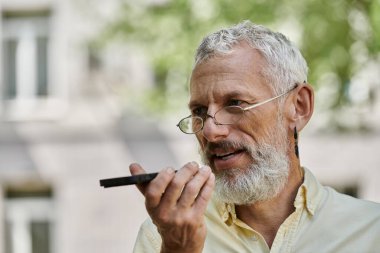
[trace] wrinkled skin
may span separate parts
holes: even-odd
[[[203,216],[208,202],[211,197],[215,178],[208,166],[199,168],[198,164],[193,162],[184,165],[176,174],[172,168],[163,169],[154,180],[148,184],[137,186],[145,197],[146,201],[146,208],[155,225],[156,225],[162,238],[162,252],[182,252],[187,253],[202,252],[203,247],[206,235],[206,228],[205,221]],[[145,172],[141,166],[137,164],[131,164],[130,168],[132,175],[143,174]]]

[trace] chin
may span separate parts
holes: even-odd
[[[259,150],[256,154],[252,153],[253,160],[255,161],[246,167],[226,169],[227,170],[221,170],[215,173],[216,178],[215,189],[215,196],[221,201],[227,203],[231,203],[239,205],[246,205],[271,199],[277,196],[284,188],[288,180],[289,172],[289,162],[286,156],[285,152],[280,152],[270,146],[259,146]]]

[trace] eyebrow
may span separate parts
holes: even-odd
[[[247,95],[247,92],[244,93],[240,92],[239,92],[235,90],[236,91],[233,91],[229,93],[224,96],[223,95],[223,99],[227,99],[239,97],[243,97]]]
[[[195,107],[197,107],[201,105],[200,103],[194,101],[190,101],[188,104],[188,108],[191,109]]]
[[[248,98],[247,96],[247,92],[242,92],[234,90],[224,95],[218,100],[220,100],[225,101],[229,99],[236,98],[240,98],[246,100],[249,102],[257,100],[257,98],[253,97],[252,96],[250,93]],[[190,101],[188,104],[188,108],[191,108],[189,109],[196,107],[201,106],[204,104],[194,101]]]

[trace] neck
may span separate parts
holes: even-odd
[[[278,230],[281,225],[290,214],[294,212],[294,202],[298,189],[303,182],[303,176],[300,172],[301,169],[297,161],[297,166],[292,167],[289,172],[288,182],[278,196],[266,201],[259,202],[249,205],[236,206],[237,217],[253,229],[261,234],[265,239],[270,249]]]

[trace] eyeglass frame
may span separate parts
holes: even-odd
[[[190,115],[181,119],[176,126],[180,129],[180,131],[186,134],[195,134],[203,130],[205,121],[209,117],[213,119],[215,125],[231,125],[235,124],[240,121],[240,117],[236,122],[232,123],[220,123],[216,120],[215,115],[222,110],[228,107],[240,108],[243,114],[244,114],[244,112],[270,102],[279,98],[289,93],[294,90],[298,87],[298,83],[296,83],[294,87],[283,93],[276,96],[263,101],[248,106],[244,108],[240,106],[227,106],[223,107],[216,112],[215,111],[214,116],[212,116],[208,114],[205,115],[205,119],[199,116],[194,116]],[[197,118],[201,119],[202,125],[200,129],[194,132],[190,133],[185,132],[181,129],[180,124],[182,121],[191,118]],[[306,83],[306,81],[303,82]]]

